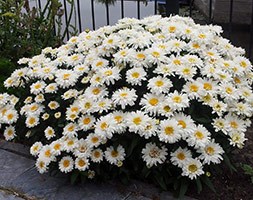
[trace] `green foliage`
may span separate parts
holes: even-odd
[[[244,174],[249,175],[251,180],[252,185],[253,183],[253,167],[247,164],[242,164],[242,168],[244,172]]]
[[[39,54],[42,49],[48,46],[54,47],[62,44],[62,40],[66,35],[66,29],[62,34],[62,23],[61,19],[64,13],[62,6],[59,0],[48,0],[45,6],[42,10],[30,6],[28,0],[22,0],[18,1],[14,0],[7,0],[9,1],[0,0],[0,27],[1,25],[0,34],[0,56],[5,57],[16,63],[17,60],[22,57],[30,57],[34,55]],[[67,1],[71,6],[71,11],[74,7],[74,1]],[[70,14],[68,21],[69,22],[73,14]],[[77,32],[75,31],[69,33],[75,34]]]
[[[3,83],[5,79],[7,79],[14,70],[15,68],[15,66],[9,59],[3,58],[0,57],[0,93],[4,92],[5,90],[6,92],[6,87],[5,89]]]

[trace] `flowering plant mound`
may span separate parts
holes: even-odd
[[[140,20],[127,18],[120,20],[116,25],[104,27],[94,31],[81,33],[78,37],[73,37],[64,45],[56,49],[48,48],[44,49],[41,54],[30,59],[22,58],[18,63],[24,67],[15,71],[4,83],[7,88],[11,87],[23,92],[17,97],[6,93],[0,95],[0,125],[6,140],[11,140],[16,137],[20,140],[26,140],[34,142],[30,150],[31,154],[37,157],[36,166],[40,174],[56,168],[65,173],[72,172],[74,179],[79,175],[84,178],[105,178],[116,176],[126,180],[131,176],[151,179],[165,189],[172,183],[175,189],[183,188],[191,180],[195,179],[198,186],[203,182],[210,186],[208,175],[224,160],[230,165],[228,154],[236,147],[242,148],[246,140],[245,135],[246,129],[251,124],[249,119],[252,115],[253,95],[251,87],[253,74],[251,63],[244,56],[244,50],[234,47],[228,40],[221,37],[222,27],[209,25],[203,26],[194,23],[192,19],[175,16],[168,18],[153,16]]]

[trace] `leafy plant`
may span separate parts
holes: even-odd
[[[243,169],[245,174],[250,176],[251,182],[253,185],[253,167],[247,164],[242,164],[242,169]]]
[[[28,0],[7,0],[9,1],[0,0],[0,27],[1,25],[0,34],[0,56],[8,58],[15,63],[19,58],[24,57],[30,57],[39,53],[44,48],[48,46],[56,47],[62,44],[63,39],[66,35],[67,30],[71,27],[69,23],[73,12],[70,13],[69,18],[67,22],[67,28],[62,32],[62,17],[64,13],[61,2],[58,0],[48,0],[45,6],[40,10],[39,8],[31,7]],[[71,6],[71,12],[74,7],[74,1],[68,0],[68,2]],[[76,31],[73,31],[72,34],[76,34]]]

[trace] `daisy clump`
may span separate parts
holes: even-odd
[[[4,83],[6,88],[13,88],[19,92],[16,96],[5,93],[0,95],[0,130],[6,140],[24,140],[31,144],[30,153],[37,158],[36,165],[39,172],[44,173],[55,168],[63,173],[73,174],[76,180],[78,171],[83,179],[106,179],[117,176],[125,180],[134,177],[149,179],[157,183],[164,189],[169,188],[170,184],[174,184],[174,188],[180,190],[180,185],[191,182],[200,186],[201,182],[207,183],[210,174],[225,160],[229,163],[229,156],[233,149],[242,148],[247,140],[246,132],[251,123],[250,118],[253,112],[253,92],[251,87],[253,80],[252,64],[244,57],[245,51],[232,45],[229,40],[221,37],[222,29],[218,26],[208,25],[202,26],[195,24],[192,19],[176,16],[165,18],[158,16],[151,16],[141,20],[126,18],[119,20],[116,25],[103,27],[95,31],[85,32],[70,39],[67,43],[56,49],[48,48],[34,58],[24,58],[19,61],[21,68],[15,71]]]

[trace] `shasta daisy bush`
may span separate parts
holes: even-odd
[[[244,50],[233,46],[228,40],[221,37],[222,29],[218,26],[209,25],[203,26],[194,23],[192,19],[175,16],[168,18],[153,16],[140,20],[125,18],[113,26],[106,26],[95,31],[85,32],[76,37],[72,37],[66,44],[56,49],[48,48],[44,49],[41,54],[30,58],[21,58],[18,63],[23,67],[15,71],[4,83],[7,88],[14,87],[16,91],[23,90],[22,95],[0,94],[0,119],[1,129],[6,140],[18,139],[33,142],[30,153],[37,158],[36,167],[41,174],[51,169],[58,169],[62,172],[74,174],[75,179],[79,175],[83,178],[102,178],[118,176],[125,180],[131,176],[150,179],[166,189],[168,185],[174,184],[174,189],[182,189],[190,182],[196,182],[199,189],[203,182],[210,186],[208,176],[224,159],[230,166],[229,153],[236,148],[242,148],[246,140],[245,133],[251,123],[253,96],[251,87],[253,74],[251,63],[244,56]]]

